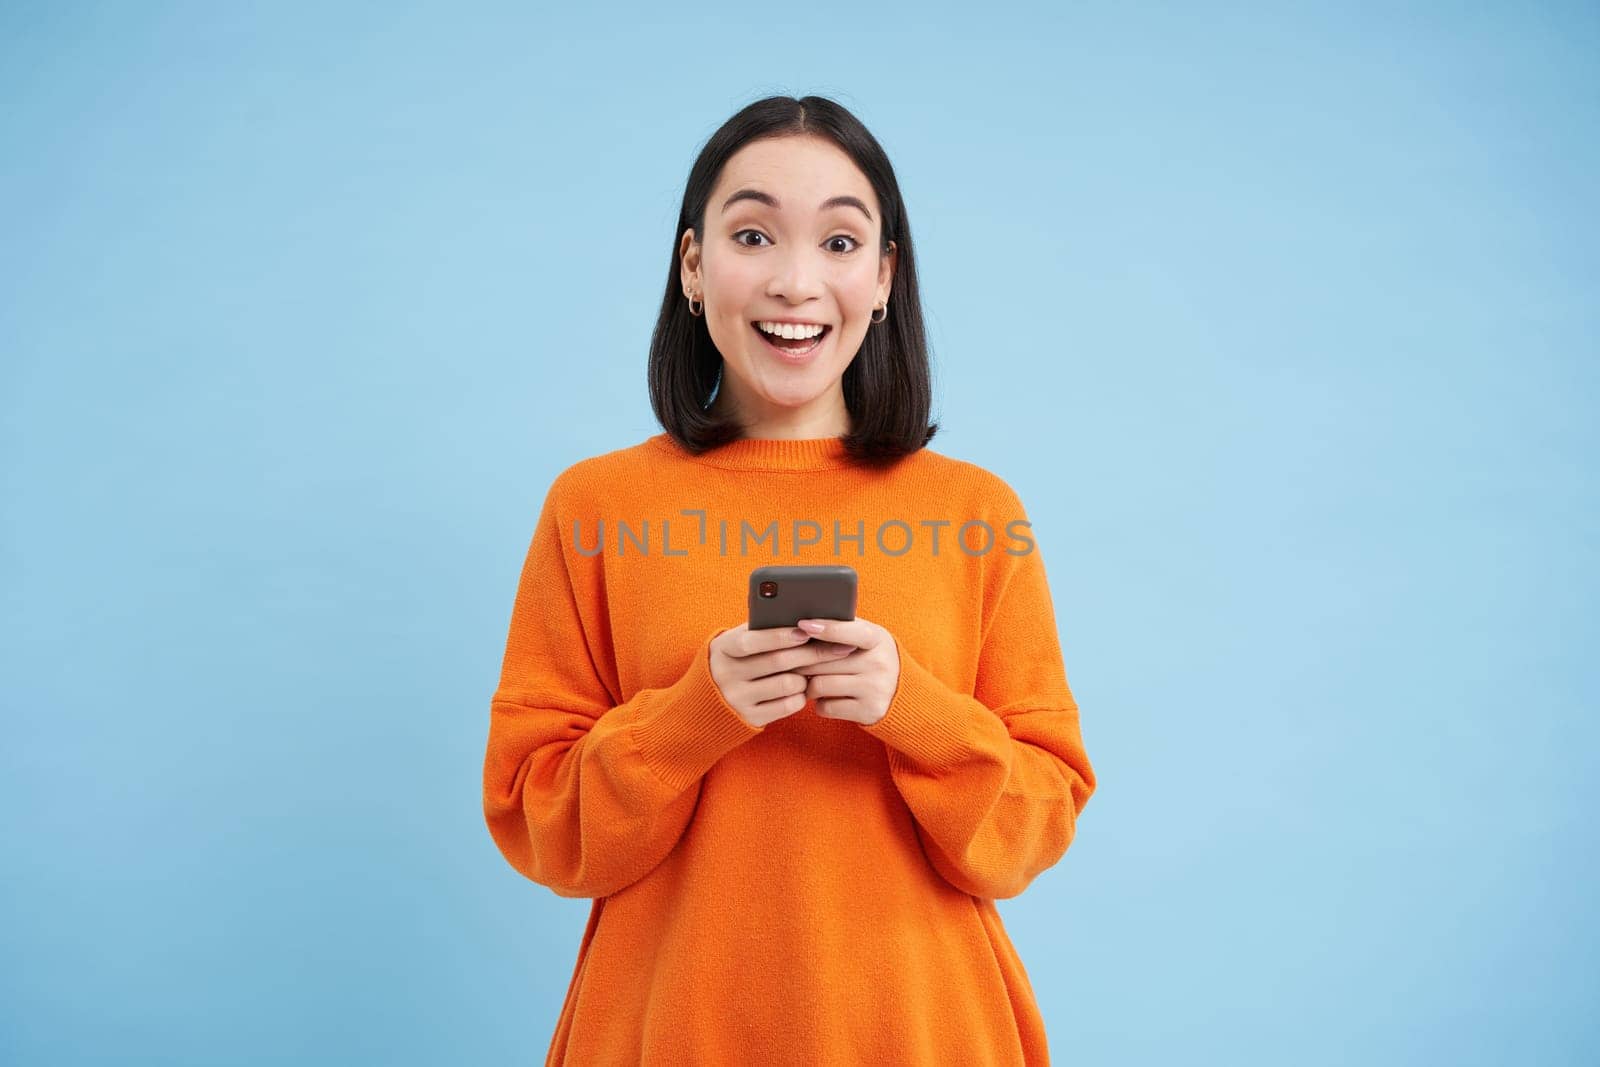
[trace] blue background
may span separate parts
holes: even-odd
[[[856,112],[890,152],[908,204],[935,358],[937,450],[987,466],[1019,490],[1048,565],[1067,667],[1100,783],[1067,856],[1001,911],[1034,982],[1057,1062],[1091,1064],[1582,1064],[1600,1058],[1595,808],[1597,193],[1600,19],[1591,5],[1057,5],[600,8],[583,14],[532,6],[11,4],[0,7],[0,343],[3,393],[5,742],[0,745],[0,1061],[19,1064],[530,1063],[543,1060],[589,908],[523,880],[494,849],[481,814],[481,759],[515,583],[545,489],[565,465],[655,434],[643,374],[686,171],[704,139],[740,106],[769,93],[830,95]]]

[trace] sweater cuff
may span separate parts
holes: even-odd
[[[886,714],[875,723],[861,727],[919,764],[934,768],[949,767],[970,760],[973,756],[1003,750],[1010,740],[1009,730],[999,716],[971,696],[965,696],[952,689],[910,655],[903,645],[899,645],[900,671],[896,692],[891,698]]]
[[[722,627],[708,635],[679,680],[662,691],[659,699],[632,724],[631,736],[645,763],[667,784],[682,791],[703,776],[723,755],[761,733],[726,702],[709,669],[709,642],[727,628]]]

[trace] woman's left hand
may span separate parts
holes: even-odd
[[[855,651],[838,658],[792,668],[790,672],[810,676],[804,693],[814,701],[819,716],[872,725],[883,718],[898,687],[900,660],[897,641],[887,629],[877,623],[859,617],[850,620],[802,619],[798,625],[821,641],[854,647]]]

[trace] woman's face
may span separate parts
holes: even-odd
[[[850,428],[841,385],[842,375],[862,345],[874,309],[888,300],[897,250],[880,257],[881,210],[870,184],[847,154],[825,138],[785,136],[749,143],[728,159],[706,206],[703,243],[694,242],[692,228],[681,236],[684,291],[699,295],[710,336],[725,361],[716,407],[731,407],[748,429],[789,430],[808,436],[840,435]],[[823,325],[827,330],[808,354],[789,356],[770,345],[755,323],[786,320]]]

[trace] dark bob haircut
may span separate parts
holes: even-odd
[[[742,427],[730,418],[714,417],[707,411],[721,380],[723,357],[714,344],[703,317],[691,315],[681,287],[679,243],[685,230],[692,227],[696,241],[703,243],[706,205],[727,160],[749,142],[789,135],[825,137],[843,150],[870,181],[882,209],[880,256],[888,255],[891,240],[898,251],[885,320],[870,326],[858,352],[843,374],[841,387],[852,425],[843,442],[852,458],[873,466],[888,465],[922,448],[940,428],[930,421],[931,395],[930,368],[910,229],[894,170],[877,140],[849,110],[827,98],[810,95],[798,98],[777,95],[756,101],[737,112],[710,137],[690,170],[674,235],[665,293],[651,342],[648,376],[652,409],[665,431],[687,450],[697,454],[744,436]]]

